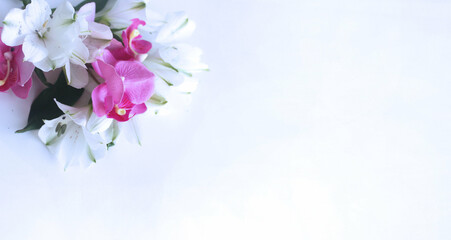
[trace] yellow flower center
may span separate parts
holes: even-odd
[[[121,108],[117,108],[116,111],[116,113],[120,116],[122,116],[126,114],[126,110]]]

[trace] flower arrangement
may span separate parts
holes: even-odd
[[[105,157],[109,149],[114,146],[119,135],[125,131],[134,131],[134,118],[148,110],[156,114],[165,112],[173,99],[178,95],[185,95],[194,91],[197,85],[196,73],[208,70],[208,66],[200,61],[202,50],[180,42],[194,31],[194,23],[182,12],[169,13],[164,17],[153,11],[148,0],[96,0],[84,1],[75,7],[66,1],[53,10],[45,0],[22,0],[24,7],[11,9],[5,17],[1,31],[0,51],[0,91],[5,92],[10,89],[18,97],[23,99],[27,98],[32,87],[32,75],[46,87],[32,103],[26,127],[16,132],[20,133],[32,130],[39,130],[38,135],[40,139],[66,168],[73,165],[88,166]],[[61,69],[58,79],[47,79],[45,72],[53,71]]]

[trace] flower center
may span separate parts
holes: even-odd
[[[117,107],[116,112],[119,116],[124,116],[126,114],[126,110],[122,108],[118,108]]]
[[[11,63],[10,63],[13,57],[12,53],[8,51],[4,53],[4,56],[7,61],[7,72],[4,78],[0,80],[0,87],[4,85],[9,77],[11,70]]]

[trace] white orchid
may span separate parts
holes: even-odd
[[[2,34],[2,41],[9,46],[14,46],[23,45],[23,51],[25,56],[24,60],[31,62],[37,67],[46,72],[57,68],[64,67],[67,76],[68,82],[73,87],[80,88],[84,87],[88,82],[88,75],[85,69],[85,65],[92,57],[89,48],[86,46],[84,41],[88,36],[93,34],[92,31],[100,28],[94,21],[93,8],[95,13],[95,4],[86,4],[77,14],[71,4],[66,1],[56,8],[53,14],[48,4],[45,0],[33,0],[24,10],[18,9],[12,9],[5,18],[4,22],[4,28]],[[100,29],[101,34],[96,34],[105,40],[112,39],[112,34],[104,33],[110,30],[105,30],[106,26]]]
[[[45,120],[38,134],[40,139],[57,158],[63,164],[65,169],[70,166],[76,165],[87,166],[105,157],[108,147],[113,145],[119,133],[118,123],[108,118],[100,118],[93,114],[91,106],[80,108],[70,107],[57,102],[58,107],[65,113],[61,117],[51,120]]]

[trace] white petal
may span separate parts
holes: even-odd
[[[25,55],[24,60],[27,61],[34,63],[37,62],[44,60],[48,55],[48,51],[46,47],[45,43],[43,39],[39,38],[37,34],[30,34],[25,37],[22,49]]]
[[[139,129],[137,122],[137,118],[139,118],[139,116],[135,116],[135,117],[126,122],[121,122],[119,123],[120,131],[123,132],[127,140],[132,143],[135,144],[141,145],[141,137]]]
[[[63,163],[66,170],[69,166],[72,166],[80,164],[80,159],[86,158],[87,150],[88,146],[84,136],[82,127],[72,122],[68,122],[66,130],[64,134],[60,136],[61,139],[59,145],[50,145],[49,148],[57,156],[58,160]]]
[[[90,133],[100,133],[105,131],[110,128],[111,124],[112,126],[113,119],[109,118],[105,117],[107,116],[99,117],[95,114],[91,114],[91,115],[87,123],[86,128]]]
[[[110,40],[105,40],[93,38],[90,36],[88,36],[83,42],[88,49],[89,51],[89,56],[87,60],[87,63],[90,63],[95,62],[97,57],[101,55],[102,51],[110,44]]]
[[[50,145],[55,143],[57,139],[57,131],[55,131],[57,124],[62,121],[64,115],[60,117],[55,119],[49,120],[44,120],[44,124],[40,129],[38,133],[38,135],[41,141],[46,145]]]
[[[85,66],[85,65],[89,57],[89,51],[87,47],[86,47],[81,39],[77,38],[78,39],[75,39],[73,43],[73,47],[72,52],[70,58],[71,62],[78,65],[86,67]]]
[[[70,86],[74,87],[79,89],[84,87],[88,84],[89,78],[89,76],[87,70],[81,66],[74,64],[70,63],[65,66],[69,65],[70,71],[69,73],[66,67],[66,74],[68,77],[68,81]]]
[[[89,22],[93,22],[95,18],[96,4],[93,2],[85,4],[79,9],[79,10],[77,13],[77,19],[81,18],[84,19]]]
[[[88,145],[88,153],[91,158],[91,160],[96,161],[101,159],[105,157],[107,152],[107,145],[108,143],[102,138],[100,134],[93,134],[88,131],[85,129],[83,129],[84,136]]]
[[[187,77],[183,83],[178,86],[175,87],[177,91],[179,91],[183,93],[189,93],[193,92],[197,89],[198,85],[198,80],[194,78],[189,78]]]
[[[56,69],[56,67],[55,63],[48,58],[46,58],[41,61],[38,62],[34,62],[34,65],[38,68],[45,72],[47,72]]]
[[[113,37],[113,35],[109,27],[103,24],[100,24],[95,22],[91,22],[90,24],[89,22],[89,29],[91,33],[91,37],[93,38],[107,40],[111,40]]]
[[[143,62],[149,69],[151,71],[158,77],[159,77],[167,82],[167,84],[173,85],[175,86],[180,84],[184,81],[184,77],[183,73],[177,71],[167,66],[163,65],[164,63],[147,60]]]
[[[30,32],[25,26],[23,18],[24,10],[14,8],[7,14],[4,20],[4,26],[2,32],[2,36],[1,36],[3,43],[9,46],[17,46],[22,44],[26,35]]]
[[[44,0],[32,0],[32,2],[26,6],[24,14],[24,19],[26,24],[31,31],[39,30],[43,29],[46,25],[48,20],[50,19],[51,11],[50,7],[46,1]]]
[[[56,103],[58,107],[78,125],[82,126],[86,126],[87,118],[88,120],[88,115],[90,111],[90,109],[89,107],[77,108],[65,105],[55,100]]]
[[[168,14],[167,18],[167,22],[159,31],[156,41],[162,43],[174,42],[175,41],[180,40],[191,35],[195,28],[195,23],[188,18],[184,12],[177,12]]]
[[[170,64],[174,67],[185,71],[191,73],[203,71],[208,70],[208,66],[201,62],[202,49],[191,46],[187,44],[176,44],[171,47],[164,47],[160,48],[159,53],[162,59],[166,62]]]
[[[69,26],[75,23],[75,11],[73,7],[69,2],[65,1],[57,7],[55,11],[52,15],[53,17],[51,21],[52,28],[57,27],[62,27]]]

